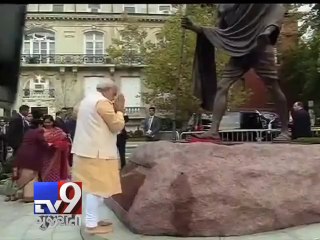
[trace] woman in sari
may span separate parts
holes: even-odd
[[[70,178],[69,174],[70,170],[69,161],[68,163],[71,145],[70,141],[66,133],[65,134],[61,128],[55,127],[53,118],[50,114],[43,117],[44,134],[44,138],[47,143],[53,146],[49,151],[47,157],[44,161],[42,169],[40,175],[41,181],[46,182],[66,181]]]
[[[7,197],[6,201],[10,201],[18,200],[16,194],[18,190],[23,188],[23,198],[24,202],[33,202],[33,184],[38,178],[38,173],[41,171],[43,163],[47,153],[50,148],[50,144],[47,143],[44,138],[44,131],[42,127],[42,120],[32,120],[29,130],[25,133],[22,144],[17,151],[16,157],[13,162],[13,175],[11,183],[11,187],[7,189]]]

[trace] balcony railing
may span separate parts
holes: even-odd
[[[45,65],[95,65],[114,64],[118,64],[133,65],[131,64],[142,65],[143,63],[143,58],[136,54],[126,54],[120,57],[113,61],[109,55],[96,55],[74,54],[51,54],[49,55],[22,55],[21,60],[23,65],[40,65],[38,64]]]
[[[145,107],[126,107],[126,113],[129,117],[133,118],[137,117],[135,118],[144,118],[146,115],[146,111]]]
[[[131,65],[133,64],[142,65],[144,64],[144,60],[142,56],[134,51],[125,51],[123,55],[113,60],[115,61],[112,61],[116,64],[120,64]]]
[[[37,98],[42,99],[55,98],[55,89],[41,89],[37,90],[31,89],[33,90],[27,89],[23,89],[23,98]]]
[[[53,54],[49,55],[22,55],[21,58],[22,63],[27,64],[112,64],[111,59],[108,55],[94,55],[74,54]]]

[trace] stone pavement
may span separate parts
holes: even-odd
[[[111,211],[102,205],[100,213],[101,212],[103,217],[111,220],[114,224],[114,232],[105,236],[90,236],[81,231],[80,233],[80,227],[71,227],[67,226],[63,227],[50,228],[45,231],[40,230],[38,225],[36,223],[36,219],[33,213],[33,204],[31,203],[26,204],[19,202],[4,202],[4,196],[0,196],[0,240],[82,240],[101,240],[105,239],[110,240],[320,240],[320,224],[316,224],[288,229],[279,231],[240,237],[194,238],[155,237],[137,235],[133,234],[122,225]]]

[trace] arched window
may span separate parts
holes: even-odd
[[[48,79],[44,79],[43,76],[39,75],[37,75],[32,79],[26,82],[26,83],[23,89],[24,94],[23,97],[26,98],[54,98],[54,89],[49,80]]]
[[[89,32],[85,33],[85,54],[88,55],[86,61],[88,63],[92,63],[96,62],[96,60],[98,57],[100,62],[101,60],[100,58],[103,56],[104,52],[104,34],[100,32],[95,32]]]
[[[104,50],[104,34],[100,32],[86,32],[85,35],[85,54],[87,55],[85,61],[87,63],[100,63],[103,58]]]
[[[88,55],[100,55],[104,53],[104,34],[100,32],[89,32],[85,33],[85,53]]]
[[[28,56],[27,57],[30,62],[30,57],[34,57],[38,59],[34,59],[35,63],[49,63],[51,58],[49,56],[54,54],[55,52],[55,34],[51,32],[31,32],[33,33],[28,33],[24,35],[23,44],[23,54]]]

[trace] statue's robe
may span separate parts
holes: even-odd
[[[285,10],[282,4],[255,4],[218,4],[218,16],[220,20],[218,27],[211,28],[207,27],[202,27],[202,33],[198,34],[193,70],[194,95],[202,101],[201,108],[212,112],[215,95],[217,90],[217,83],[215,57],[215,52],[216,48],[222,50],[231,57],[242,57],[248,54],[257,47],[259,38],[267,36],[273,46],[277,41],[284,16]],[[274,26],[272,33],[266,31],[269,26]]]
[[[24,24],[26,17],[26,9],[27,5],[19,4],[1,4],[0,9],[0,33],[1,31],[0,40],[0,108],[10,109],[12,104],[16,101],[16,95],[18,88],[21,57],[20,55],[23,38]]]

